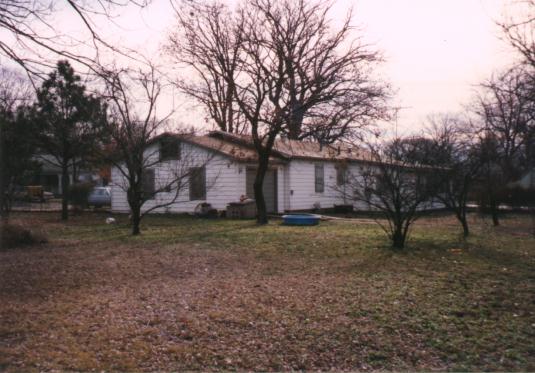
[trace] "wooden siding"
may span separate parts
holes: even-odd
[[[184,186],[180,191],[178,199],[172,205],[162,208],[156,209],[154,213],[174,212],[172,213],[187,212],[191,213],[200,202],[209,202],[215,209],[224,210],[229,202],[238,201],[241,195],[245,193],[245,167],[231,161],[225,157],[191,145],[183,144],[181,151],[183,152],[180,161],[168,161],[157,164],[155,168],[155,182],[157,186],[166,184],[168,180],[172,179],[174,173],[184,172],[190,167],[199,167],[206,163],[206,181],[207,187],[206,200],[198,200],[190,201],[189,186],[188,178],[183,180]],[[124,179],[116,167],[112,168],[112,212],[130,212],[124,188]],[[155,205],[172,200],[176,191],[158,193],[153,200],[146,201],[143,206],[143,210],[151,208]],[[146,155],[157,156],[154,147],[148,151]]]
[[[335,162],[329,162],[297,160],[292,160],[289,165],[287,174],[289,179],[287,183],[290,187],[284,192],[288,193],[284,199],[288,201],[288,205],[285,210],[304,210],[313,209],[318,203],[321,208],[330,208],[337,204],[343,204],[343,199],[341,193],[336,188],[336,175]],[[315,168],[316,164],[323,164],[324,168],[324,191],[321,193],[315,193]]]
[[[184,143],[181,148],[182,153],[180,161],[173,160],[160,163],[155,168],[155,180],[156,186],[163,185],[178,168],[198,167],[206,163],[206,174],[207,192],[205,201],[197,200],[189,201],[189,180],[183,180],[185,185],[176,201],[168,207],[156,209],[155,213],[169,212],[174,213],[191,213],[199,203],[206,201],[219,210],[225,210],[228,203],[238,201],[241,195],[246,195],[246,169],[257,165],[233,162],[230,158],[193,145]],[[271,168],[277,169],[277,204],[278,212],[314,209],[317,204],[322,208],[331,208],[336,204],[352,204],[356,210],[367,210],[365,203],[352,201],[351,198],[344,200],[340,187],[336,185],[336,162],[330,161],[318,161],[293,159],[287,165],[276,165]],[[119,186],[123,184],[123,179],[117,168],[112,168],[112,212],[129,212],[129,208],[126,198],[126,192]],[[323,193],[315,193],[315,167],[317,163],[322,163],[324,167],[325,188]],[[156,203],[162,203],[173,198],[175,192],[167,193],[163,192],[157,194],[154,200],[147,201],[144,205],[143,210],[150,208]],[[348,172],[357,176],[360,172],[359,163],[351,163],[348,168]],[[157,148],[151,148],[146,154],[152,157],[158,157]],[[425,208],[441,208],[439,203],[429,203]],[[352,197],[352,190],[347,190],[346,195]]]

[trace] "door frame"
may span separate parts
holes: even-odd
[[[273,213],[278,213],[278,200],[279,196],[278,189],[278,168],[276,167],[269,167],[267,172],[272,171],[274,172],[273,182],[274,186],[274,209]],[[246,174],[246,176],[248,171],[255,171],[256,173],[257,167],[253,166],[248,166],[245,168]],[[246,186],[246,191],[247,189],[247,175],[245,178]],[[266,179],[264,179],[265,183]],[[254,194],[252,197],[254,198]]]

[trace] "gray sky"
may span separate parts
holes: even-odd
[[[508,12],[506,0],[369,0],[347,1],[339,0],[335,4],[331,17],[334,23],[340,22],[349,8],[353,7],[355,24],[361,26],[364,40],[374,45],[388,58],[380,73],[397,89],[395,103],[403,108],[400,113],[398,122],[401,133],[417,129],[427,115],[434,112],[458,110],[470,100],[475,84],[490,76],[492,72],[511,63],[513,57],[508,45],[499,39],[500,33],[494,22],[500,19]],[[136,44],[150,55],[156,55],[160,44],[173,24],[173,15],[167,0],[156,0],[150,7],[142,11],[133,10],[119,21],[125,28],[123,42]],[[204,121],[197,115],[193,115],[195,121]],[[187,111],[188,105],[181,110]]]
[[[475,85],[491,75],[494,70],[502,68],[512,62],[512,54],[507,44],[499,39],[500,33],[494,21],[501,19],[506,11],[506,1],[490,0],[404,0],[400,1],[388,0],[362,0],[357,3],[357,19],[364,24],[367,35],[386,54],[388,61],[385,67],[385,74],[398,89],[397,101],[403,109],[400,114],[398,126],[405,131],[418,127],[429,113],[458,110],[470,100]]]
[[[385,54],[387,61],[378,72],[398,91],[393,104],[403,108],[400,112],[398,121],[400,133],[416,131],[429,113],[460,110],[469,100],[476,84],[491,76],[492,72],[512,63],[514,56],[507,44],[499,39],[500,33],[494,22],[512,10],[507,6],[511,0],[339,0],[334,3],[331,17],[334,25],[342,21],[347,10],[352,6],[354,24],[361,27],[360,36]],[[155,61],[165,62],[160,56],[160,47],[173,25],[173,10],[168,0],[153,0],[152,4],[144,9],[133,7],[117,11],[118,16],[114,19],[115,25],[101,24],[101,34],[112,44],[130,47]],[[205,124],[204,115],[201,111],[193,109],[191,103],[169,93],[166,99],[166,106],[179,106],[176,116],[186,124],[199,126]],[[80,26],[79,21],[71,12],[58,12],[58,21],[66,33],[76,35]]]

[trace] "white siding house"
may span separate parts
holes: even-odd
[[[353,204],[356,209],[364,209],[363,205],[344,198],[344,194],[339,190],[344,188],[344,184],[338,182],[337,171],[342,161],[349,172],[357,176],[360,164],[367,161],[368,154],[360,150],[336,147],[322,147],[316,143],[285,140],[278,140],[275,145],[270,163],[270,169],[264,182],[264,190],[268,212],[275,213],[309,210],[317,208],[331,208],[335,205]],[[225,210],[229,203],[238,201],[242,195],[253,198],[252,185],[254,178],[256,162],[256,154],[249,137],[229,134],[217,130],[205,136],[179,137],[181,154],[180,159],[174,159],[154,164],[154,182],[156,186],[165,184],[172,172],[187,172],[190,168],[204,166],[205,172],[205,193],[199,193],[204,197],[198,198],[191,194],[189,188],[190,182],[186,179],[176,201],[166,207],[154,210],[154,212],[191,213],[199,203],[207,202],[219,210]],[[129,208],[127,203],[124,180],[117,168],[112,168],[112,212],[128,212]],[[170,201],[175,195],[175,191],[157,193],[153,199],[146,202],[143,207],[143,211],[163,202]],[[148,157],[158,157],[160,144],[157,139],[147,153]],[[162,138],[176,135],[164,134]],[[351,195],[351,191],[346,191],[346,196]]]
[[[191,198],[189,186],[188,177],[184,178],[183,182],[184,186],[180,189],[178,198],[171,205],[154,210],[157,213],[170,212],[174,213],[185,212],[193,212],[196,206],[202,202],[209,202],[216,209],[225,209],[228,202],[239,200],[240,195],[245,194],[245,173],[242,166],[223,155],[215,154],[209,150],[190,144],[185,144],[180,148],[183,155],[188,154],[188,158],[184,165],[180,165],[181,160],[173,160],[157,163],[154,168],[154,182],[157,186],[167,184],[177,172],[187,173],[189,168],[205,166],[205,191],[206,197],[202,199]],[[128,212],[129,208],[125,192],[126,184],[124,177],[117,168],[112,167],[112,212]],[[157,193],[153,199],[146,202],[143,206],[143,211],[175,198],[175,190]],[[157,144],[146,153],[157,154]]]

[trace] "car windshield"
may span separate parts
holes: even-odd
[[[97,188],[99,189],[94,189],[93,191],[93,195],[102,196],[100,195],[105,195],[107,194],[105,189],[101,188]]]

